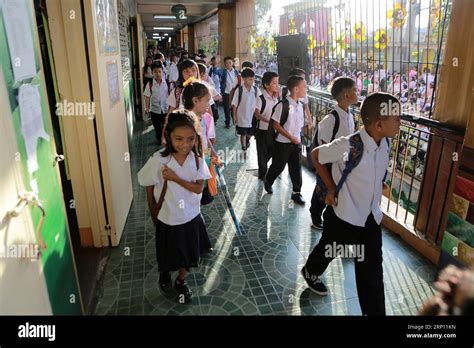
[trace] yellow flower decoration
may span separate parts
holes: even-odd
[[[401,28],[405,24],[407,15],[406,7],[402,7],[401,3],[398,2],[394,4],[394,8],[389,10],[387,14],[387,16],[390,20],[390,25],[394,28]]]
[[[267,46],[268,52],[270,55],[274,53],[275,52],[277,47],[276,46],[276,42],[273,36],[271,36],[267,42]]]
[[[430,14],[431,20],[431,27],[433,28],[437,28],[437,27],[441,21],[442,17],[441,0],[435,0],[433,3]]]
[[[316,47],[317,43],[312,34],[310,35],[309,35],[308,39],[309,43],[308,44],[308,48],[309,50],[313,50]]]
[[[192,76],[193,77],[188,78],[183,84],[183,87],[185,87],[189,85],[189,84],[195,80],[196,80],[196,78]]]
[[[346,33],[342,33],[337,37],[336,41],[336,45],[335,49],[336,51],[336,55],[340,55],[339,54],[344,57],[345,51],[347,48],[347,40],[345,34]]]
[[[261,47],[264,40],[265,39],[261,37],[257,37],[256,40],[256,47],[259,48]]]
[[[365,26],[363,22],[358,22],[360,23],[356,23],[354,29],[354,39],[359,42],[362,42],[366,40],[366,30]]]
[[[295,34],[297,33],[296,24],[294,18],[291,18],[289,22],[289,34]]]
[[[388,35],[384,29],[380,29],[376,31],[375,36],[375,48],[379,50],[385,50],[389,41],[389,39]]]

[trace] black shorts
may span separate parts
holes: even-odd
[[[242,127],[236,126],[236,128],[237,134],[242,135],[250,135],[248,136],[254,135],[254,132],[252,127]]]

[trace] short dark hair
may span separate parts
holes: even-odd
[[[305,70],[304,70],[300,68],[294,68],[290,71],[289,75],[306,75],[306,74]]]
[[[233,58],[229,56],[228,56],[224,58],[224,62],[228,60],[234,61],[233,60]]]
[[[255,77],[255,72],[250,68],[244,68],[241,73],[241,77],[244,78]]]
[[[345,89],[349,89],[354,87],[356,82],[352,79],[348,77],[336,77],[331,83],[329,87],[330,92],[334,99],[339,100],[341,97],[342,93]]]
[[[211,59],[211,62],[217,59],[216,58],[214,55]]]
[[[162,69],[163,69],[163,66],[161,62],[159,61],[157,61],[153,63],[151,67],[152,71],[157,68]]]
[[[204,74],[207,70],[206,66],[204,65],[206,64],[200,63],[196,64],[198,65],[200,75]]]
[[[298,75],[290,75],[288,79],[286,85],[289,91],[291,91],[296,87],[303,81],[305,81],[306,80],[302,77]]]
[[[250,61],[244,61],[241,65],[242,69],[246,68],[250,68],[252,69],[254,68],[254,64]]]
[[[383,116],[381,112],[385,104],[385,107],[393,103],[397,103],[401,112],[401,105],[398,99],[394,96],[388,93],[379,92],[375,92],[367,96],[364,100],[361,106],[360,111],[361,116],[364,126],[367,126],[382,119],[382,117],[390,116],[388,115]]]
[[[269,71],[268,71],[266,72],[265,72],[262,78],[262,84],[265,89],[265,85],[270,85],[271,82],[273,78],[278,77],[280,76],[277,73]]]

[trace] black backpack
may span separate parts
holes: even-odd
[[[255,112],[252,119],[252,128],[255,135],[255,131],[258,129],[260,121],[255,115]],[[260,113],[261,115],[265,109],[266,105],[266,100],[264,95],[262,94],[261,93],[260,97],[262,105],[261,104]]]
[[[340,118],[336,110],[334,108],[330,113],[334,116],[335,120],[333,131],[330,143],[331,142],[334,140],[337,133],[339,129],[340,122]],[[312,147],[314,148],[319,146],[320,145],[318,141],[318,133],[319,129],[318,128],[313,138]]]
[[[272,112],[272,117],[277,107],[281,102],[282,106],[282,111],[279,124],[283,127],[287,120],[289,115],[289,99],[285,98],[281,100],[273,107]],[[267,144],[271,145],[272,144],[273,144],[275,140],[278,135],[278,133],[274,127],[274,122],[273,118],[270,118],[269,125],[267,132]],[[298,103],[302,103],[299,100]]]

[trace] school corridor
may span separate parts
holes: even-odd
[[[263,182],[258,180],[255,143],[252,139],[248,158],[242,163],[230,163],[223,172],[237,217],[242,228],[241,235],[237,234],[234,222],[228,211],[224,196],[221,191],[211,204],[203,207],[202,211],[214,249],[213,254],[204,257],[199,268],[192,270],[187,280],[195,293],[191,304],[179,304],[176,300],[176,293],[166,294],[159,289],[155,245],[155,229],[148,212],[145,189],[137,184],[136,174],[158,147],[149,123],[143,123],[135,128],[132,140],[131,155],[131,164],[134,198],[127,220],[120,245],[112,250],[98,292],[100,293],[95,314],[100,315],[361,315],[355,285],[354,265],[352,260],[339,258],[333,261],[325,274],[324,279],[331,292],[325,297],[318,296],[310,291],[302,278],[300,271],[312,248],[318,243],[321,233],[312,228],[308,204],[304,207],[292,204],[290,180],[287,169],[275,183],[273,196],[263,190]],[[391,232],[383,231],[384,277],[387,315],[415,315],[423,302],[434,294],[432,284],[436,274],[436,267]],[[217,126],[217,149],[227,149],[228,154],[241,148],[234,129],[225,129],[221,119]],[[304,168],[302,193],[306,201],[310,201],[315,182],[314,174]]]
[[[386,315],[419,315],[424,304],[443,295],[436,281],[448,266],[472,276],[474,265],[474,63],[474,0],[0,0],[0,316],[24,315],[169,316],[313,316],[362,315],[357,288],[354,259],[367,255],[358,248],[380,236],[365,232],[382,229],[383,275]],[[336,257],[320,278],[328,289],[326,296],[317,295],[318,275],[300,272],[322,235],[322,223],[312,221],[309,208],[316,181],[315,168],[324,173],[323,163],[312,163],[311,150],[346,136],[359,141],[358,181],[346,181],[340,192],[350,204],[336,220],[350,225],[350,231],[364,231],[363,241],[337,255],[339,244],[327,249]],[[193,293],[191,303],[180,303],[175,292],[160,289],[155,230],[147,200],[156,211],[165,176],[174,175],[159,223],[167,238],[179,229],[182,239],[158,255],[181,270],[176,287],[183,293],[186,266],[197,262],[204,223],[214,250],[192,266],[186,281]],[[260,135],[277,131],[282,158],[291,152],[293,174],[302,166],[304,206],[298,205],[298,192],[294,192],[286,162],[270,193],[259,178],[256,139],[252,137],[245,156],[245,134],[251,133],[258,118]],[[191,147],[171,153],[167,165],[153,167],[148,182],[140,186],[138,173],[157,150],[162,128],[176,109],[185,124],[170,126],[162,136],[174,145],[187,136]],[[213,183],[200,163],[211,159],[213,140],[216,154],[225,165],[218,172],[217,194],[209,205],[199,205],[201,177]],[[381,290],[379,247],[370,261],[358,268],[358,276]],[[374,94],[395,102],[389,117],[373,104],[363,117],[363,106]],[[167,204],[178,196],[187,198],[191,209],[175,216]],[[202,147],[204,155],[195,157],[197,173],[188,159]],[[170,174],[166,167],[177,162],[183,172]],[[331,171],[325,178],[330,184],[339,172]],[[366,223],[353,223],[367,211]],[[231,120],[232,101],[237,113]],[[341,166],[350,160],[333,160]],[[365,154],[361,134],[366,134]],[[463,310],[449,307],[449,314]],[[264,122],[273,125],[267,133]],[[372,149],[375,156],[363,158]]]

